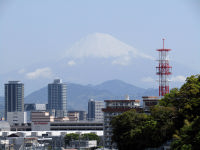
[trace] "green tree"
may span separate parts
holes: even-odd
[[[182,126],[183,124],[184,119],[189,119],[187,120],[191,121],[198,116],[200,116],[200,110],[199,112],[200,106],[200,75],[192,75],[192,76],[187,78],[185,85],[184,83],[180,89],[181,90],[176,89],[172,89],[169,94],[166,94],[164,98],[160,101],[160,105],[165,106],[171,106],[176,108],[177,112],[178,120],[182,122]]]
[[[155,130],[157,122],[153,120],[152,120],[151,116],[141,113],[142,114],[137,113],[135,110],[131,110],[124,113],[113,118],[111,122],[113,129],[113,133],[112,140],[117,143],[118,149],[121,150],[125,150],[123,149],[130,150],[136,149],[141,150],[150,145],[155,144],[151,142],[151,140],[152,134]]]
[[[193,150],[199,149],[200,145],[200,127],[199,123],[200,123],[199,119],[200,113],[200,75],[191,75],[193,76],[187,78],[186,81],[179,90],[177,89],[172,89],[169,94],[166,94],[164,98],[160,101],[160,105],[165,106],[170,106],[175,108],[177,113],[176,118],[174,121],[175,127],[177,130],[175,136],[175,140],[172,145],[172,149],[181,150],[186,150],[195,149]],[[188,120],[186,121],[185,121],[185,125],[183,120]]]
[[[171,139],[173,134],[174,134],[175,129],[174,122],[176,119],[176,111],[174,107],[155,106],[154,106],[151,110],[151,115],[153,119],[157,122],[156,129],[153,139],[157,144],[156,146],[160,146],[161,145],[166,141]]]
[[[188,120],[185,120],[185,124],[184,125],[180,130],[181,131],[176,131],[176,134],[174,134],[174,140],[172,144],[172,149],[177,150],[199,150],[200,146],[200,118],[199,116],[190,123]]]
[[[96,140],[98,145],[100,142],[100,137],[94,133],[84,133],[86,134],[82,134],[82,139],[87,140]]]
[[[71,134],[66,134],[65,137],[65,144],[68,145],[70,144],[70,141],[74,140],[78,140],[80,135],[75,133],[69,133]]]
[[[181,137],[176,139],[173,143],[173,148],[179,150],[199,149],[200,145],[200,118],[199,120],[200,112],[200,75],[194,75],[187,78],[185,84],[179,89],[175,88],[171,90],[169,94],[166,94],[160,101],[160,105],[156,106],[151,109],[151,114],[147,115],[142,113],[137,113],[133,110],[124,113],[120,115],[113,118],[111,122],[113,129],[113,133],[112,140],[117,143],[119,150],[127,149],[125,150],[133,149],[137,150],[142,149],[153,147],[157,147],[161,145],[166,141],[173,138],[171,137],[177,129],[177,137]],[[193,123],[190,125],[184,125],[184,120],[186,119]]]
[[[167,107],[174,107],[178,109],[180,108],[180,101],[177,100],[177,99],[179,96],[179,89],[178,88],[174,88],[169,91],[171,92],[167,94],[164,96],[165,97],[161,99],[159,103],[159,105]]]
[[[138,113],[134,110],[131,110],[113,118],[111,122],[113,129],[113,133],[112,140],[117,143],[119,150],[125,150],[123,149],[130,150],[141,150],[147,148],[154,147],[158,147],[168,140],[171,139],[175,129],[174,127],[173,120],[174,120],[176,115],[175,110],[173,107],[169,107],[157,106],[151,109],[151,115],[149,115],[142,113]]]
[[[70,134],[66,134],[65,137],[65,144],[68,145],[69,145],[72,140],[80,140],[78,139],[83,140],[97,140],[97,144],[101,143],[100,142],[100,137],[94,133],[88,133],[79,135],[81,134],[71,133]]]

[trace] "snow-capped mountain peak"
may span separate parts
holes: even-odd
[[[111,58],[109,57],[116,58],[120,58],[129,59],[133,57],[140,57],[152,59],[152,57],[141,52],[140,52],[135,48],[123,42],[108,34],[102,33],[92,33],[94,34],[90,34],[76,42],[71,48],[66,51],[66,57],[69,57],[73,59],[86,58],[90,57],[105,58]]]

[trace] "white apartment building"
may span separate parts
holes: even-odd
[[[25,112],[7,112],[7,121],[8,121],[10,125],[18,124],[27,123],[27,113]]]

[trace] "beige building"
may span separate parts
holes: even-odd
[[[62,117],[58,118],[54,118],[54,122],[58,122],[69,121],[69,117]]]
[[[31,118],[32,122],[54,122],[54,116],[50,116],[49,112],[42,111],[38,112],[39,111],[35,112],[31,112]]]
[[[71,112],[69,113],[68,111],[67,115],[70,121],[78,121],[79,119],[79,112]]]
[[[54,122],[54,116],[50,116],[49,112],[42,111],[38,112],[39,111],[35,112],[31,112],[31,118],[32,122],[31,125],[31,130],[34,131],[49,131],[50,129],[50,122]]]

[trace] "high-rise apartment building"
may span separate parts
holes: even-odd
[[[61,79],[55,79],[53,83],[49,84],[48,85],[48,110],[51,112],[51,115],[54,115],[56,117],[63,117],[67,116],[67,85],[64,83],[62,83]],[[53,111],[55,113],[53,114],[52,114]]]
[[[102,108],[104,108],[104,102],[102,101],[96,101],[92,99],[91,98],[88,102],[88,120],[103,121],[103,115]]]
[[[24,84],[19,81],[9,81],[9,82],[5,84],[5,118],[7,121],[7,112],[24,112]]]

